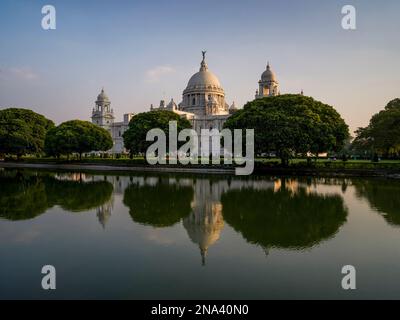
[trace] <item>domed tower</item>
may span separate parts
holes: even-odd
[[[218,79],[209,69],[205,59],[206,51],[202,51],[203,59],[202,59],[199,72],[195,73],[190,79],[186,88],[183,92],[183,97],[182,101],[179,105],[179,109],[182,111],[193,113],[198,116],[213,115],[224,115],[229,114],[229,107],[225,101],[225,93]]]
[[[234,101],[231,106],[229,108],[229,114],[234,114],[237,110],[238,112],[238,107],[237,109],[236,105]]]
[[[257,99],[269,96],[274,96],[279,95],[279,84],[276,78],[276,74],[272,71],[268,61],[266,69],[263,73],[262,72],[261,79],[259,82],[259,88],[256,92],[255,98]]]
[[[92,112],[92,123],[100,126],[108,130],[110,130],[111,127],[114,122],[115,117],[114,116],[113,111],[110,107],[111,103],[108,97],[105,93],[104,89],[102,89],[100,94],[97,97],[97,99],[95,103],[95,107]]]

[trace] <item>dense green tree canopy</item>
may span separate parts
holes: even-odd
[[[391,154],[399,156],[400,150],[400,99],[394,99],[388,103],[385,109],[376,114],[372,117],[368,126],[364,128],[359,128],[356,132],[357,136],[353,143],[353,148],[356,150],[378,152],[388,158]]]
[[[27,154],[41,153],[43,151],[45,138],[47,131],[54,127],[54,123],[43,116],[27,109],[9,108],[10,109],[0,110],[0,154],[8,154],[20,156]]]
[[[148,131],[154,128],[161,128],[168,136],[169,128],[169,121],[177,121],[178,131],[187,128],[191,128],[190,122],[186,119],[182,118],[177,114],[171,111],[161,110],[163,111],[153,111],[141,113],[132,118],[129,124],[129,129],[123,134],[125,147],[132,154],[145,153],[147,149],[153,142],[146,141],[146,136]]]
[[[302,95],[279,95],[281,96],[268,97],[248,102],[244,107],[229,118],[225,124],[225,128],[234,129],[255,129],[255,152],[259,154],[263,153],[276,152],[285,164],[288,158],[298,153],[304,153],[311,152],[315,154],[341,149],[349,135],[348,127],[337,111],[332,107],[323,103]]]
[[[10,175],[0,174],[0,183],[1,187],[0,192],[0,217],[10,220],[25,220],[34,218],[45,212],[48,208],[47,196],[44,183],[40,177],[32,175],[24,175],[18,172],[16,175],[15,172]]]
[[[273,188],[266,190],[245,189],[237,190],[232,190],[222,195],[223,214],[224,220],[243,236],[249,242],[260,245],[267,249],[272,247],[298,249],[312,247],[320,242],[333,236],[345,222],[348,214],[341,195],[322,195],[314,193],[308,193],[304,187],[300,187],[294,192],[284,186],[286,181],[282,181],[282,188],[275,193]]]
[[[55,205],[58,205],[65,210],[77,212],[87,211],[99,207],[111,199],[113,188],[112,184],[107,181],[97,181],[89,182],[79,181],[59,180],[52,178],[43,179],[46,187],[49,208]]]
[[[365,199],[369,202],[370,206],[380,213],[381,213],[385,220],[391,225],[399,227],[400,225],[400,181],[393,179],[395,180],[358,179],[353,182],[356,189],[356,195]]]
[[[106,151],[112,148],[113,144],[112,137],[108,131],[96,125],[86,121],[72,120],[63,123],[49,131],[46,137],[45,144],[45,150],[48,155],[57,156],[64,154],[78,153],[80,156],[84,153],[94,151]]]
[[[57,205],[66,210],[74,212],[88,211],[99,207],[111,199],[113,188],[112,183],[105,181],[97,181],[89,182],[69,180],[60,180],[54,177],[54,175],[46,173],[40,174],[30,171],[26,172],[11,170],[6,172],[0,172],[0,184],[2,187],[0,190],[0,217],[10,220],[25,220],[34,218],[42,214],[51,208]]]
[[[135,184],[130,185],[125,191],[123,202],[130,210],[130,215],[135,222],[156,227],[166,227],[171,226],[177,223],[183,218],[189,215],[191,211],[191,202],[193,199],[193,187],[184,187],[173,184],[172,185],[165,181],[161,181],[156,185],[146,185],[142,186]]]

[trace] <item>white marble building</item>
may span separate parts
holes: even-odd
[[[206,51],[202,51],[203,58],[201,62],[199,71],[190,78],[187,85],[182,94],[182,101],[177,105],[173,99],[167,104],[162,99],[158,108],[151,105],[150,110],[170,110],[189,120],[196,131],[200,136],[202,129],[215,129],[222,130],[224,123],[237,109],[234,101],[230,106],[225,100],[225,92],[217,76],[209,70],[205,57]],[[111,133],[114,143],[113,147],[109,152],[116,154],[126,152],[122,135],[128,128],[129,122],[134,115],[133,113],[125,114],[122,122],[116,122],[110,101],[103,88],[96,101],[92,113],[92,123],[96,124],[106,129]],[[259,88],[256,92],[256,99],[271,96],[279,95],[279,85],[276,75],[271,69],[268,62],[266,69],[262,74],[259,83]]]
[[[262,79],[258,82],[259,84],[259,88],[260,89],[256,90],[255,98],[258,99],[265,97],[271,96],[275,96],[280,94],[279,88],[279,84],[276,77],[275,73],[271,70],[269,62],[267,64],[266,70],[262,73],[261,78]]]
[[[225,93],[218,78],[209,69],[205,59],[205,51],[202,51],[203,57],[201,62],[199,71],[190,78],[182,96],[182,102],[177,105],[172,98],[167,105],[162,100],[159,107],[150,106],[150,110],[168,110],[173,111],[188,119],[191,123],[193,128],[200,134],[200,129],[222,129],[224,123],[229,117],[233,113],[237,110],[234,101],[230,107],[225,100]]]
[[[130,121],[134,115],[133,113],[124,114],[122,122],[115,122],[114,112],[111,108],[111,103],[109,98],[105,93],[104,89],[102,89],[100,94],[99,94],[95,103],[95,107],[92,111],[92,123],[96,124],[109,131],[112,137],[113,141],[113,148],[108,152],[115,154],[125,153],[126,151],[124,147],[123,134],[127,129]]]

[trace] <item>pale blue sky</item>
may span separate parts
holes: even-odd
[[[90,0],[80,1],[65,1],[1,0],[0,5],[0,108],[14,106],[30,108],[49,117],[57,123],[71,119],[89,119],[95,98],[103,85],[110,98],[119,121],[125,112],[139,112],[148,110],[150,103],[158,104],[160,99],[168,100],[172,97],[178,102],[190,76],[199,69],[201,50],[207,50],[208,66],[219,78],[225,90],[228,104],[235,101],[239,107],[253,98],[259,79],[268,59],[279,80],[282,93],[297,93],[304,89],[305,94],[332,105],[340,112],[352,129],[367,125],[371,115],[381,109],[390,100],[400,96],[400,2],[396,0],[331,1],[309,0],[257,1],[211,0],[191,1],[187,0],[123,1]],[[353,4],[357,10],[357,31],[346,31],[341,28],[341,7],[346,4]],[[57,12],[57,30],[45,31],[41,28],[41,7],[46,4],[55,5]]]

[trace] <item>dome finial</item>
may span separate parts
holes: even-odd
[[[202,59],[200,71],[204,71],[208,70],[208,67],[205,61],[205,55],[207,51],[202,51],[202,53],[203,59]]]
[[[270,64],[268,60],[267,62],[267,70],[271,69],[270,68]]]
[[[206,264],[206,258],[207,252],[207,248],[201,248],[200,246],[200,250],[201,256],[202,266],[205,266]]]

